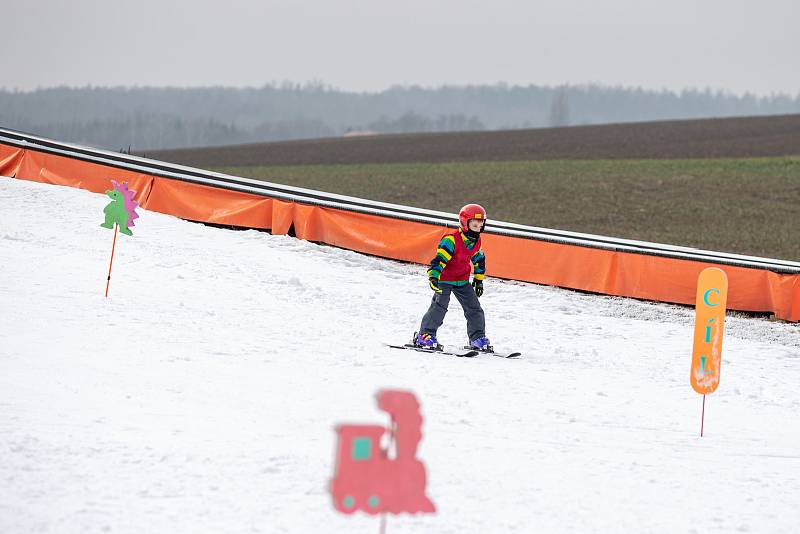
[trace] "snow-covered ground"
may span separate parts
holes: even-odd
[[[584,294],[555,288],[488,279],[482,301],[487,312],[488,334],[498,348],[524,350],[523,360],[439,357],[384,348],[382,342],[407,340],[431,299],[422,266],[404,264],[261,232],[222,230],[139,209],[133,238],[118,236],[109,299],[103,297],[113,232],[99,227],[106,196],[0,177],[0,532],[166,532],[377,533],[380,520],[361,513],[349,517],[335,513],[326,487],[333,474],[336,423],[386,423],[373,398],[380,387],[413,389],[422,404],[424,433],[418,455],[428,469],[428,493],[439,508],[434,516],[388,516],[389,533],[622,532],[799,532],[800,523],[800,326],[728,314],[720,388],[707,398],[705,437],[699,438],[701,399],[689,386],[693,309]],[[443,343],[465,343],[464,319],[455,300],[439,337]]]

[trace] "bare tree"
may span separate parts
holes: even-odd
[[[568,97],[564,87],[561,87],[555,95],[551,103],[549,118],[549,125],[553,127],[568,126],[570,121]]]

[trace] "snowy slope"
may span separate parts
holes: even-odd
[[[108,300],[103,297],[112,232],[99,227],[106,196],[0,177],[0,532],[206,532],[329,533],[378,532],[378,518],[364,515],[344,516],[334,512],[326,486],[333,473],[334,425],[346,422],[386,423],[372,396],[381,387],[411,388],[419,397],[425,419],[419,457],[428,467],[428,493],[440,509],[435,516],[389,516],[388,533],[601,532],[798,532],[800,511],[800,326],[728,315],[720,389],[707,399],[705,438],[699,438],[701,398],[689,386],[693,309],[488,279],[482,301],[487,312],[487,333],[497,347],[524,350],[523,360],[447,358],[387,349],[381,342],[407,340],[431,299],[422,266],[403,264],[267,233],[216,229],[141,210],[132,237],[119,236]],[[444,344],[465,342],[463,315],[455,301],[439,336]]]

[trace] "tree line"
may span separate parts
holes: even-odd
[[[621,122],[800,113],[800,95],[781,94],[759,97],[750,94],[736,95],[720,91],[691,89],[678,92],[595,85],[513,86],[506,84],[438,87],[398,86],[376,93],[347,92],[318,83],[299,84],[284,82],[253,88],[56,87],[24,92],[0,90],[0,126],[66,141],[117,150],[130,148],[141,150],[341,136],[349,134],[466,131],[546,127]]]

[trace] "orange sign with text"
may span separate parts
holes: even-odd
[[[690,379],[693,389],[703,395],[713,393],[717,388],[720,378],[722,347],[728,288],[728,279],[726,273],[718,268],[707,268],[701,272],[698,278],[696,297],[696,317]]]

